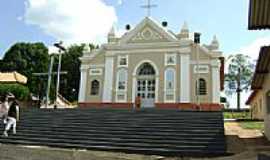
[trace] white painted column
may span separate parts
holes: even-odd
[[[105,75],[104,79],[103,96],[103,102],[112,102],[113,85],[113,79],[114,71],[113,73],[114,65],[114,57],[106,57],[105,60]]]
[[[180,61],[180,102],[183,103],[190,103],[190,75],[190,55],[187,53],[183,53],[185,54],[181,54]]]
[[[136,93],[136,86],[137,88],[136,81],[136,77],[137,76],[133,75],[132,84],[132,102],[135,103]]]
[[[85,102],[86,100],[86,96],[85,98],[86,93],[86,89],[87,85],[86,86],[87,82],[87,69],[88,69],[87,65],[81,65],[81,70],[80,68],[81,72],[80,81],[79,98],[78,97],[80,103],[81,102]]]
[[[212,60],[211,64],[212,70],[212,103],[220,103],[220,61],[218,60]]]

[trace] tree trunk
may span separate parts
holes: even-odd
[[[240,101],[241,96],[240,98],[241,94],[240,96],[240,91],[241,90],[237,91],[237,110],[240,110],[241,106]]]
[[[241,100],[241,70],[242,69],[238,68],[237,83],[237,110],[240,110],[241,106],[241,105],[240,102],[241,104],[240,98]]]

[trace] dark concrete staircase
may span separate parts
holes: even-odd
[[[209,156],[224,155],[226,151],[223,120],[223,116],[221,112],[200,112],[169,110],[156,110],[156,109],[136,111],[115,109],[77,109],[47,110],[30,109],[26,110],[22,110],[20,123],[19,121],[16,135],[10,134],[9,138],[0,137],[0,143],[6,143],[26,145],[51,146],[51,147],[70,148],[96,150],[115,151],[131,153],[154,154],[158,155],[181,156]]]

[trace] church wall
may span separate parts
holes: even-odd
[[[196,76],[197,74],[194,74],[194,68],[196,65],[197,56],[196,53],[196,49],[194,45],[191,50],[191,62],[194,64],[191,64],[190,70],[191,76],[191,80],[192,84],[190,84],[191,86],[191,101],[193,102],[197,102],[196,89],[196,79],[202,78],[206,80],[207,86],[207,94],[202,96],[199,96],[199,99],[200,103],[212,103],[212,69],[210,63],[211,65],[211,60],[210,56],[205,53],[201,48],[197,50],[199,51],[198,58],[198,59],[203,62],[199,63],[199,64],[208,66],[209,70],[208,73],[202,73],[198,74],[198,77]]]
[[[128,70],[129,75],[133,75],[133,73],[136,67],[139,63],[143,61],[148,60],[152,61],[157,67],[159,72],[159,80],[158,85],[159,83],[158,92],[158,100],[162,100],[163,98],[161,94],[163,89],[162,87],[164,82],[164,78],[162,73],[164,72],[164,54],[162,53],[150,53],[146,54],[138,53],[131,53],[133,54],[129,54],[129,72]],[[131,85],[128,85],[128,101],[131,102],[132,100],[132,98],[133,76],[129,76],[128,81],[128,83]]]
[[[196,74],[192,74],[191,77],[191,83],[192,81],[191,88],[191,101],[195,103],[196,101],[197,103],[196,88],[196,79],[202,78],[206,80],[207,92],[207,94],[205,95],[200,95],[199,97],[199,101],[202,103],[211,103],[212,101],[212,84],[211,73],[211,69],[210,65],[208,65],[210,70],[209,69],[209,73],[202,73],[198,74],[198,77]],[[197,66],[195,65],[191,65],[191,67],[190,72],[193,73],[194,71],[194,66]]]
[[[157,66],[159,74],[158,79],[158,102],[164,102],[164,72],[166,68],[174,68],[176,72],[176,77],[175,81],[176,89],[175,97],[177,103],[179,100],[179,96],[180,96],[179,92],[180,84],[180,72],[179,61],[180,63],[179,55],[177,55],[177,65],[171,66],[165,66],[165,60],[164,62],[165,54],[166,53],[150,53],[146,54],[138,53],[131,53],[133,54],[128,54],[128,60],[129,58],[128,66],[127,71],[128,69],[127,96],[127,102],[130,103],[132,102],[133,90],[133,73],[138,64],[144,61],[150,60],[151,61]],[[117,70],[120,69],[117,65],[117,56],[114,57],[115,62],[114,64],[115,68],[114,73],[115,75],[117,74]],[[116,86],[117,77],[115,76],[113,84],[113,88],[117,87]],[[116,102],[116,90],[114,90],[113,95],[113,101]]]
[[[87,101],[96,102],[102,102],[103,85],[103,76],[90,76],[88,72],[88,79],[87,83],[86,96]],[[93,96],[93,95],[90,94],[91,90],[91,82],[94,80],[98,80],[100,82],[100,86],[98,94]]]
[[[210,56],[200,47],[198,50],[199,52],[198,57],[199,59],[204,61],[209,60],[211,60]],[[197,50],[195,46],[193,45],[191,48],[191,58],[192,60],[196,60],[197,59],[196,50]]]
[[[82,63],[85,64],[89,65],[89,69],[87,70],[87,74],[86,91],[85,96],[86,102],[102,102],[103,85],[104,81],[104,74],[105,72],[104,67],[105,59],[104,54],[99,54],[91,60],[87,60]],[[90,94],[91,90],[91,82],[94,80],[98,80],[100,84],[98,95],[94,95],[94,96]],[[100,69],[102,70],[102,74],[100,75],[90,75],[90,70],[93,69]]]

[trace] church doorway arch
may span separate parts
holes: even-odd
[[[140,96],[141,98],[141,106],[144,108],[150,108],[154,107],[155,101],[157,95],[156,94],[156,71],[154,67],[148,62],[143,62],[138,68],[136,74],[136,96]]]

